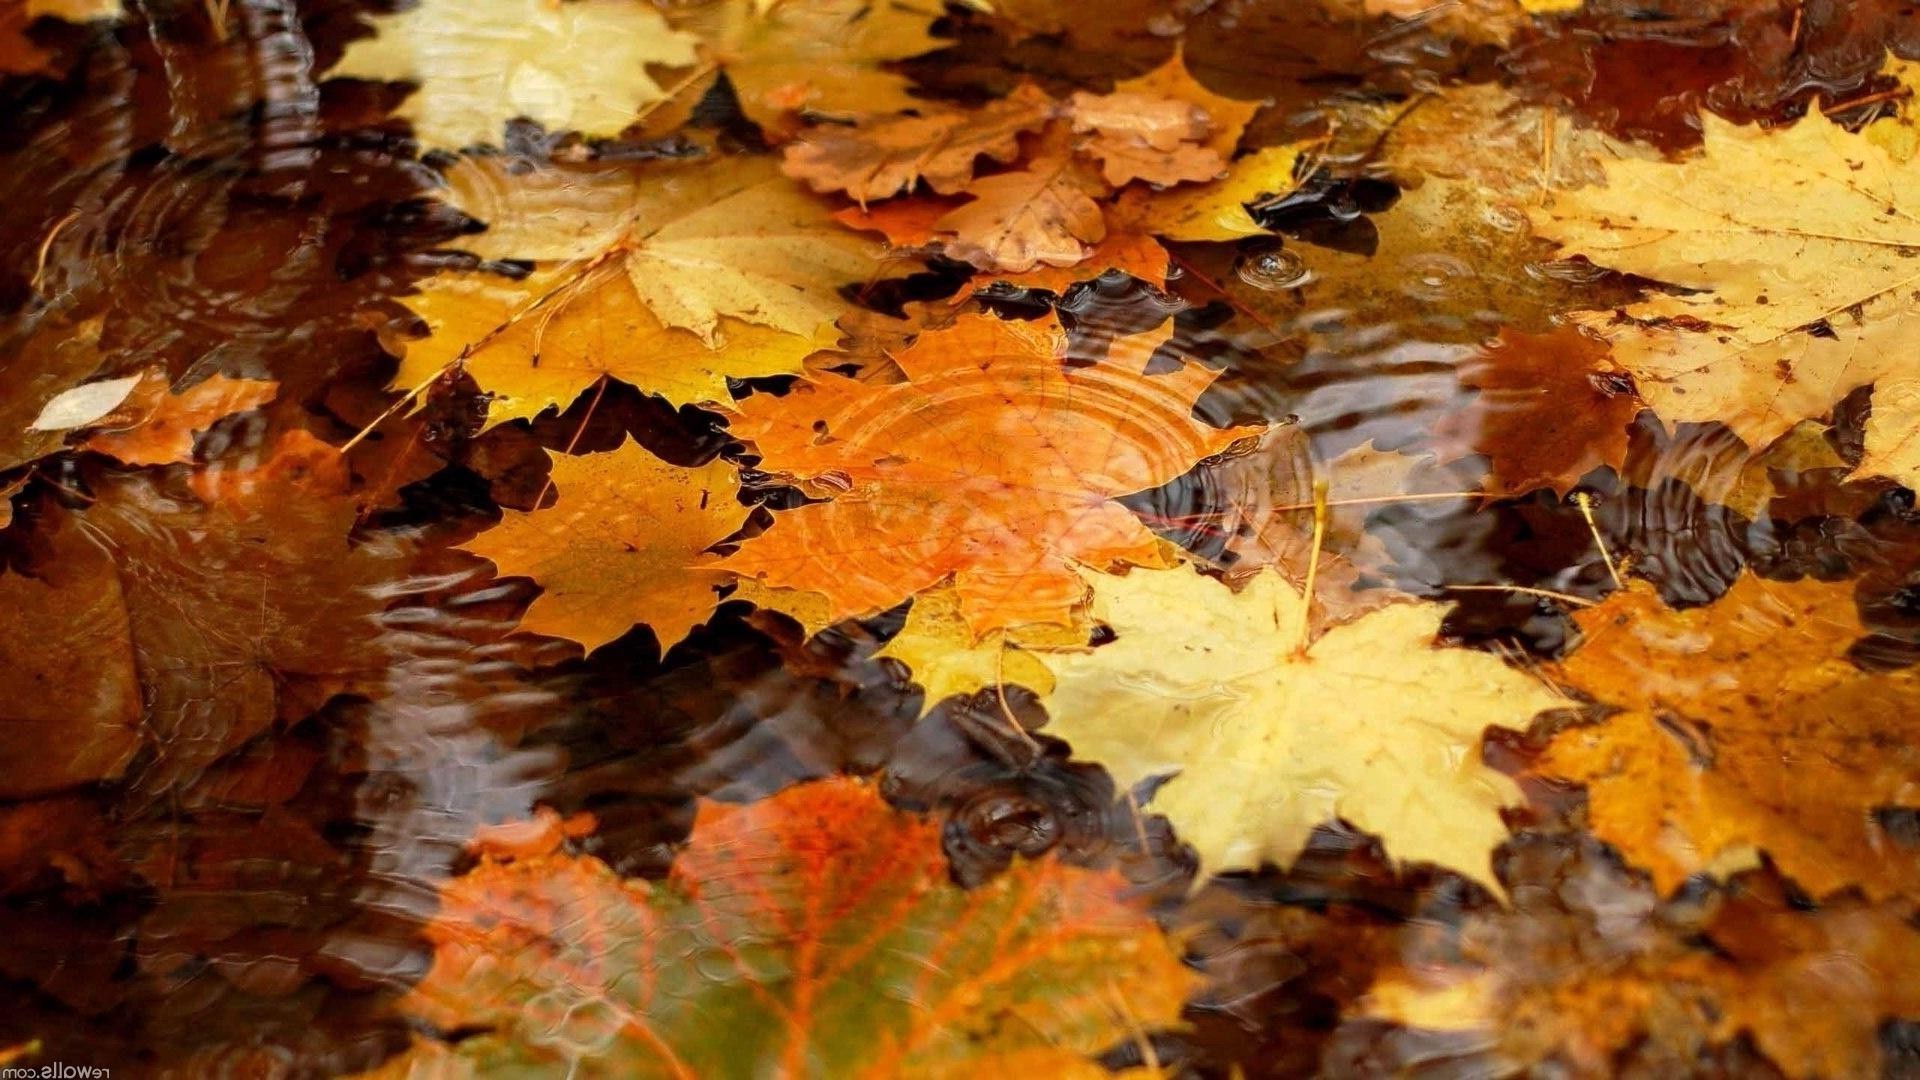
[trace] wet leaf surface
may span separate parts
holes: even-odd
[[[138,0],[0,0],[0,936],[0,1063],[105,1065],[129,1076],[972,1074],[1903,1077],[1920,1069],[1919,529],[1913,213],[1920,22],[1897,0],[1128,0],[1092,9],[1039,0],[933,5],[897,0]]]

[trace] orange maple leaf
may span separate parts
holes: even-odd
[[[1073,566],[1169,565],[1151,532],[1113,497],[1157,487],[1258,428],[1213,428],[1192,417],[1192,405],[1216,373],[1188,363],[1167,374],[1146,374],[1147,361],[1172,328],[1117,340],[1097,363],[1068,365],[1068,336],[1053,317],[1031,323],[968,315],[948,329],[923,335],[894,358],[910,382],[877,386],[825,375],[784,397],[757,396],[742,402],[732,430],[758,447],[766,468],[833,499],[779,514],[770,531],[748,542],[722,566],[779,587],[825,594],[838,618],[880,611],[952,575],[965,620],[976,634],[1031,623],[1067,623],[1085,588]]]
[[[557,854],[482,863],[442,889],[440,912],[425,932],[436,948],[433,968],[404,1003],[408,1012],[444,1030],[478,1032],[451,1045],[426,1040],[373,1076],[548,1074],[647,1077],[774,1075],[790,1077],[1105,1076],[1086,1056],[1123,1041],[1131,1029],[1171,1024],[1197,980],[1114,871],[1093,871],[1049,859],[1024,861],[972,892],[951,884],[937,822],[892,810],[867,783],[838,778],[799,786],[749,806],[702,803],[687,848],[662,884],[622,879],[596,858]]]

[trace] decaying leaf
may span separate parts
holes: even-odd
[[[976,162],[981,157],[1004,162],[1018,156],[1018,134],[1041,127],[1052,114],[1052,100],[1030,84],[1023,84],[1008,97],[971,110],[926,109],[916,114],[901,114],[867,119],[855,127],[829,126],[814,128],[784,149],[783,171],[820,192],[842,191],[862,205],[911,190],[920,181],[934,192],[950,195],[960,192],[972,181]]]
[[[1663,295],[1590,321],[1613,339],[1615,360],[1635,375],[1646,401],[1668,421],[1720,421],[1754,446],[1769,443],[1799,420],[1823,414],[1855,387],[1919,374],[1920,278],[1911,257],[1920,247],[1914,191],[1920,190],[1920,161],[1897,161],[1880,146],[1847,131],[1817,110],[1784,128],[1741,127],[1706,115],[1703,153],[1681,164],[1621,159],[1606,164],[1607,185],[1566,192],[1534,216],[1536,228],[1561,244],[1563,253],[1691,290],[1687,295]]]
[[[693,37],[671,28],[655,6],[635,0],[423,0],[404,11],[375,17],[376,36],[355,41],[330,73],[335,76],[419,83],[418,88],[399,109],[425,145],[449,149],[501,143],[506,122],[525,116],[554,131],[576,130],[589,135],[614,135],[638,119],[640,107],[665,96],[648,66],[689,66],[696,61]]]
[[[1498,811],[1521,801],[1515,784],[1480,761],[1479,743],[1487,727],[1517,728],[1563,700],[1550,689],[1490,654],[1435,645],[1444,606],[1425,602],[1389,606],[1309,640],[1306,606],[1297,590],[1273,569],[1252,577],[1236,592],[1188,567],[1089,577],[1093,593],[1092,619],[1110,628],[1116,638],[1084,655],[1047,656],[1055,677],[1046,732],[1070,741],[1076,757],[1104,764],[1123,788],[1171,775],[1147,806],[1167,816],[1210,873],[1292,862],[1314,827],[1340,817],[1381,836],[1395,860],[1435,862],[1498,889],[1490,869],[1491,851],[1507,834]]]
[[[467,159],[450,172],[450,202],[489,224],[488,230],[464,242],[483,258],[535,260],[535,270],[519,279],[484,270],[437,275],[408,303],[429,326],[428,338],[388,342],[403,359],[393,387],[412,390],[457,362],[495,397],[489,404],[489,425],[565,406],[600,377],[618,378],[682,404],[726,399],[726,379],[797,372],[802,358],[838,340],[834,321],[847,307],[837,289],[880,274],[880,246],[834,222],[826,207],[781,176],[771,158],[727,158],[638,170],[518,168],[499,159]]]
[[[713,612],[718,579],[691,571],[714,560],[704,550],[738,529],[748,512],[737,500],[738,480],[733,468],[720,460],[692,469],[667,464],[630,439],[614,451],[581,455],[550,454],[557,501],[551,508],[526,513],[508,509],[502,523],[463,546],[494,563],[502,576],[531,576],[544,590],[520,620],[523,630],[576,641],[590,653],[641,623],[649,626],[664,653]]]
[[[1664,892],[1695,874],[1712,872],[1727,859],[1758,848],[1816,897],[1856,884],[1879,898],[1920,884],[1920,854],[1893,847],[1875,810],[1911,804],[1920,767],[1915,717],[1920,717],[1920,678],[1908,671],[1866,675],[1845,658],[1849,647],[1864,634],[1849,583],[1767,581],[1747,574],[1712,606],[1671,611],[1650,587],[1637,583],[1576,616],[1585,639],[1553,674],[1619,711],[1598,724],[1567,729],[1558,735],[1538,767],[1546,774],[1588,785],[1591,828],[1649,871]]]
[[[732,429],[762,455],[761,467],[832,499],[779,513],[767,533],[747,541],[724,567],[774,586],[815,591],[833,598],[836,618],[880,611],[953,576],[965,620],[975,634],[1033,623],[1067,624],[1085,589],[1073,566],[1166,565],[1154,536],[1112,497],[1160,485],[1252,431],[1215,429],[1192,419],[1191,406],[1215,374],[1191,363],[1165,374],[1146,374],[1147,360],[1171,329],[1120,338],[1097,363],[1066,367],[1068,337],[1054,318],[1027,323],[964,315],[953,327],[924,334],[893,358],[911,381],[879,386],[823,374],[784,397],[755,396],[741,403]]]
[[[433,967],[403,1006],[443,1032],[467,1032],[449,1049],[426,1043],[376,1074],[390,1078],[558,1071],[577,1076],[686,1077],[766,1070],[789,1076],[1110,1075],[1087,1058],[1146,1028],[1170,1026],[1196,980],[1115,873],[1084,870],[1052,860],[1021,863],[971,892],[949,883],[937,823],[889,809],[866,783],[836,779],[800,786],[750,806],[702,803],[690,841],[663,884],[621,879],[595,858],[557,853],[505,863],[488,860],[442,888],[440,910],[426,932],[436,948]]]

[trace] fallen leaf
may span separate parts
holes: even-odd
[[[1487,727],[1521,728],[1537,713],[1563,704],[1558,694],[1491,654],[1436,645],[1444,605],[1416,601],[1383,608],[1310,640],[1302,595],[1273,569],[1246,580],[1237,593],[1187,567],[1088,577],[1093,590],[1092,619],[1111,628],[1116,638],[1084,655],[1046,656],[1055,678],[1046,732],[1071,742],[1076,758],[1103,763],[1123,790],[1170,775],[1149,801],[1198,852],[1206,874],[1292,862],[1315,827],[1340,817],[1380,836],[1395,860],[1436,862],[1496,890],[1490,851],[1508,835],[1498,811],[1522,801],[1515,783],[1481,762],[1478,744]]]
[[[0,605],[8,614],[0,623],[0,672],[4,672],[5,705],[0,707],[0,727],[8,736],[0,742],[0,798],[25,798],[83,784],[120,778],[142,744],[142,702],[126,606],[112,555],[67,513],[55,512],[45,532],[46,558],[38,579],[13,571],[0,576]]]
[[[1661,296],[1627,307],[1617,319],[1595,314],[1588,322],[1613,339],[1615,360],[1635,375],[1645,400],[1668,421],[1721,421],[1751,445],[1766,445],[1801,419],[1823,414],[1855,387],[1916,373],[1915,275],[1909,255],[1920,248],[1920,233],[1908,195],[1920,181],[1920,162],[1894,160],[1882,148],[1845,130],[1816,110],[1788,128],[1744,128],[1706,115],[1704,152],[1677,165],[1636,160],[1609,161],[1606,186],[1568,191],[1534,216],[1535,227],[1570,255],[1694,291],[1684,296]]]
[[[1885,476],[1912,490],[1920,490],[1920,373],[1910,377],[1897,377],[1877,382],[1873,390],[1871,411],[1866,421],[1864,453],[1855,473],[1862,477]]]
[[[1198,186],[1185,186],[1158,193],[1137,187],[1123,192],[1115,214],[1116,223],[1173,241],[1205,241],[1228,242],[1252,236],[1272,235],[1255,221],[1246,207],[1267,197],[1288,192],[1296,186],[1295,170],[1300,158],[1300,146],[1262,148],[1231,164],[1226,178]]]
[[[1096,197],[1105,195],[1105,187],[1069,156],[1038,157],[1021,169],[976,180],[967,191],[973,200],[947,213],[933,224],[936,230],[949,235],[947,253],[985,270],[1027,271],[1042,263],[1054,266],[1072,266],[1086,257],[1089,247],[1106,236],[1105,218]]]
[[[922,180],[933,191],[948,196],[963,191],[972,180],[977,158],[1006,162],[1019,154],[1018,134],[1042,127],[1054,108],[1046,93],[1024,83],[1009,96],[970,110],[934,109],[869,118],[854,126],[821,126],[810,130],[784,148],[783,172],[820,192],[843,191],[861,205],[905,192]]]
[[[996,630],[976,637],[964,618],[960,597],[955,590],[940,588],[917,595],[900,631],[874,657],[896,659],[908,669],[915,684],[923,687],[922,713],[951,697],[968,695],[997,686],[1022,686],[1043,695],[1054,687],[1051,672],[1032,650],[1070,649],[1087,645],[1090,629],[1087,625],[1029,626],[1013,631]]]
[[[1705,899],[1705,905],[1662,906],[1646,884],[1595,853],[1569,865],[1542,865],[1556,875],[1513,884],[1513,908],[1474,915],[1453,926],[1429,920],[1406,937],[1401,963],[1380,972],[1364,1003],[1364,1015],[1404,1025],[1457,1050],[1448,1064],[1490,1074],[1517,1075],[1558,1067],[1580,1075],[1674,1075],[1731,1071],[1714,1065],[1745,1035],[1788,1076],[1867,1080],[1884,1075],[1878,1033],[1883,1018],[1912,1015],[1920,1003],[1908,974],[1920,960],[1920,936],[1897,904],[1874,906],[1850,898],[1814,910],[1747,889]]]
[[[1026,323],[973,314],[948,329],[925,333],[893,358],[911,381],[877,386],[823,374],[784,397],[756,396],[741,402],[731,430],[757,447],[764,468],[832,499],[781,512],[767,533],[747,541],[723,566],[771,585],[819,592],[833,598],[835,619],[885,610],[953,575],[966,621],[976,634],[1031,623],[1067,624],[1085,589],[1073,565],[1165,565],[1155,537],[1112,497],[1161,485],[1252,430],[1211,428],[1192,419],[1191,407],[1215,373],[1189,363],[1168,374],[1144,374],[1148,358],[1167,338],[1170,328],[1118,339],[1098,363],[1067,367],[1068,336],[1053,317]]]
[[[130,393],[139,376],[91,378],[100,372],[102,357],[99,348],[101,321],[96,319],[70,324],[43,319],[21,327],[6,341],[10,351],[5,374],[12,389],[0,410],[0,470],[11,469],[60,450],[67,439],[66,426],[52,427],[78,415],[82,424],[107,413]],[[100,408],[97,400],[92,407],[77,409],[59,403],[63,398],[74,404],[76,390],[79,397],[120,395]]]
[[[111,555],[126,609],[116,634],[130,626],[145,702],[141,729],[153,757],[134,780],[141,791],[157,794],[190,780],[208,764],[266,728],[275,718],[276,683],[284,676],[334,676],[385,670],[390,659],[379,618],[392,583],[409,562],[411,545],[387,533],[349,539],[360,512],[347,493],[350,479],[338,450],[296,430],[249,459],[237,454],[192,474],[190,495],[154,476],[123,473],[98,484],[95,500],[79,518]]]
[[[737,500],[738,480],[733,467],[719,459],[699,468],[684,468],[663,462],[630,438],[614,451],[584,455],[550,454],[557,500],[553,507],[529,513],[506,509],[501,523],[462,546],[494,563],[501,576],[529,576],[543,587],[520,621],[522,630],[575,641],[590,653],[642,623],[651,628],[663,654],[709,616],[718,601],[715,578],[689,571],[715,560],[702,552],[741,527],[748,510]]]
[[[834,321],[848,306],[837,290],[881,275],[880,246],[838,226],[825,207],[781,177],[770,158],[729,158],[639,170],[518,168],[500,159],[466,159],[450,173],[449,201],[490,228],[464,243],[488,260],[534,260],[536,269],[519,279],[483,270],[438,275],[406,302],[428,325],[428,338],[388,339],[388,348],[403,357],[393,388],[413,390],[458,363],[490,392],[488,426],[565,406],[601,377],[617,378],[681,404],[728,400],[727,379],[798,372],[803,358],[839,340]]]
[[[1064,295],[1069,287],[1080,282],[1093,280],[1110,271],[1119,271],[1156,287],[1163,287],[1170,274],[1171,259],[1166,249],[1152,238],[1132,233],[1109,232],[1106,237],[1086,252],[1081,261],[1070,266],[1039,265],[1022,272],[987,271],[976,275],[969,284],[974,291],[999,283]]]
[[[1171,1026],[1196,980],[1117,874],[1079,869],[1054,860],[1023,861],[971,892],[949,883],[938,823],[890,809],[867,784],[840,778],[796,787],[745,807],[703,801],[688,845],[662,884],[620,878],[596,858],[555,854],[503,863],[488,859],[442,888],[440,910],[425,932],[436,948],[433,967],[401,1007],[444,1032],[467,1032],[450,1048],[418,1049],[374,1075],[391,1077],[562,1071],[581,1076],[688,1076],[770,1071],[793,1076],[1111,1075],[1087,1058],[1145,1029]]]
[[[841,116],[903,111],[921,104],[908,93],[909,80],[886,69],[889,62],[920,55],[942,44],[928,32],[938,12],[917,8],[901,0],[720,0],[679,10],[672,17],[675,24],[700,36],[712,61],[732,83],[747,116],[770,130],[780,132],[793,112],[805,112]]]
[[[180,392],[171,392],[164,378],[147,380],[117,412],[128,414],[128,422],[102,423],[81,446],[109,455],[129,465],[154,465],[192,461],[195,436],[223,418],[259,407],[275,399],[279,384],[270,380],[237,379],[216,373]]]
[[[1474,453],[1485,454],[1492,468],[1485,485],[1490,493],[1507,497],[1544,487],[1564,495],[1592,470],[1604,466],[1621,469],[1627,457],[1629,427],[1642,406],[1630,377],[1610,363],[1607,343],[1574,328],[1561,328],[1539,336],[1508,331],[1467,358],[1458,369],[1462,386],[1475,394],[1466,408],[1445,413],[1433,433],[1433,443],[1443,464]]]
[[[426,146],[449,149],[501,143],[506,122],[525,116],[552,131],[579,131],[588,135],[615,135],[639,118],[639,107],[662,99],[666,93],[648,70],[649,65],[682,67],[695,63],[694,37],[671,28],[656,7],[634,0],[570,0],[562,5],[541,0],[422,0],[404,11],[374,16],[375,36],[354,41],[329,74],[338,77],[414,82],[420,86],[396,112],[411,122],[417,136]]]
[[[1139,78],[1119,81],[1112,93],[1100,96],[1081,91],[1072,96],[1069,114],[1074,131],[1090,134],[1079,150],[1102,160],[1106,181],[1117,187],[1137,179],[1159,186],[1214,180],[1224,172],[1249,121],[1261,105],[1255,101],[1240,101],[1213,93],[1192,77],[1178,48],[1166,63]]]
[[[1543,774],[1587,785],[1591,827],[1669,891],[1743,849],[1760,849],[1816,897],[1856,884],[1878,898],[1920,885],[1920,858],[1890,847],[1874,810],[1912,801],[1920,678],[1907,671],[1868,676],[1845,659],[1850,646],[1864,635],[1850,583],[1766,581],[1747,573],[1714,605],[1677,611],[1667,607],[1650,587],[1639,582],[1575,616],[1584,640],[1551,674],[1619,711],[1597,724],[1565,729],[1537,765]]]

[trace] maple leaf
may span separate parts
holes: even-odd
[[[373,16],[377,34],[351,43],[330,75],[374,80],[418,82],[419,87],[398,110],[426,146],[452,149],[501,142],[506,122],[524,116],[553,131],[576,130],[588,135],[614,136],[638,118],[638,108],[666,96],[647,65],[684,66],[695,63],[694,37],[671,28],[657,9],[635,0],[570,0],[565,4],[536,0],[423,0],[399,13]]]
[[[1744,128],[1706,115],[1704,152],[1677,165],[1631,160],[1608,161],[1606,186],[1569,191],[1535,214],[1535,226],[1569,254],[1583,254],[1600,264],[1694,291],[1684,296],[1660,296],[1626,307],[1617,320],[1595,314],[1589,321],[1613,339],[1615,359],[1634,374],[1648,403],[1668,421],[1721,421],[1753,446],[1766,445],[1802,418],[1821,415],[1856,387],[1920,372],[1912,344],[1919,338],[1912,253],[1920,249],[1920,226],[1910,194],[1920,182],[1920,162],[1895,160],[1881,147],[1846,131],[1815,109],[1789,128]]]
[[[1118,339],[1098,363],[1066,367],[1067,335],[1053,316],[1026,324],[975,314],[961,317],[951,328],[924,334],[893,358],[910,382],[878,386],[826,375],[800,385],[786,397],[756,396],[741,402],[731,428],[762,454],[762,467],[832,499],[779,513],[767,533],[747,541],[723,566],[775,586],[819,592],[833,599],[835,619],[884,610],[952,575],[966,622],[976,634],[1031,623],[1067,624],[1085,589],[1073,566],[1164,565],[1167,559],[1152,534],[1112,497],[1159,486],[1256,429],[1215,429],[1192,419],[1192,404],[1215,374],[1191,363],[1166,374],[1145,374],[1146,361],[1172,328]]]
[[[885,69],[886,63],[926,53],[942,44],[928,33],[937,12],[916,8],[900,0],[720,0],[673,13],[674,22],[700,36],[712,63],[727,75],[747,116],[772,131],[781,131],[789,114],[798,111],[842,116],[901,111],[920,104],[908,94],[908,79]]]
[[[870,118],[853,127],[821,127],[810,130],[784,149],[783,172],[821,192],[843,191],[861,205],[908,191],[920,180],[938,194],[956,194],[971,182],[978,157],[1005,162],[1019,155],[1018,134],[1043,126],[1054,108],[1046,93],[1024,83],[1006,98],[969,110],[935,110]]]
[[[1102,96],[1080,91],[1072,96],[1069,114],[1074,131],[1089,134],[1079,150],[1102,160],[1105,180],[1117,187],[1136,179],[1162,186],[1215,179],[1225,171],[1248,122],[1259,108],[1260,102],[1240,101],[1212,93],[1190,76],[1180,49],[1165,64],[1138,78],[1117,82],[1114,92]]]
[[[1464,360],[1459,369],[1461,385],[1476,394],[1467,408],[1444,414],[1432,435],[1442,463],[1476,453],[1486,454],[1492,468],[1485,485],[1492,494],[1513,495],[1544,487],[1564,495],[1595,467],[1621,468],[1627,457],[1629,425],[1642,407],[1630,377],[1610,364],[1607,344],[1571,327],[1530,336],[1505,329],[1497,340]]]
[[[748,511],[737,499],[738,479],[730,465],[717,460],[699,468],[683,468],[661,461],[630,438],[614,451],[581,455],[549,454],[558,499],[553,507],[528,513],[507,509],[502,522],[462,547],[493,562],[502,576],[527,576],[543,589],[521,619],[520,629],[579,642],[589,654],[642,622],[651,628],[663,654],[709,616],[717,601],[716,580],[690,571],[713,560],[704,550],[740,528]]]
[[[1039,264],[1068,267],[1084,260],[1090,246],[1106,236],[1105,217],[1096,197],[1106,195],[1104,184],[1088,175],[1071,155],[1036,156],[1024,168],[976,180],[967,190],[972,201],[948,212],[932,225],[936,231],[950,235],[946,241],[947,253],[985,270],[1027,271]]]
[[[345,494],[350,480],[338,451],[299,430],[284,435],[257,460],[223,459],[221,467],[194,473],[189,496],[142,475],[115,475],[97,488],[97,498],[80,516],[86,530],[112,555],[126,609],[115,634],[131,633],[145,699],[142,728],[155,757],[136,778],[143,792],[163,791],[195,776],[202,767],[266,728],[274,717],[277,680],[285,676],[333,676],[383,669],[388,661],[378,617],[393,579],[408,564],[410,545],[384,534],[350,542],[359,509]]]
[[[1591,828],[1649,871],[1663,892],[1691,877],[1748,861],[1757,847],[1816,896],[1857,884],[1876,897],[1912,889],[1920,879],[1920,859],[1895,854],[1873,812],[1911,800],[1920,681],[1911,671],[1866,675],[1845,659],[1850,646],[1865,634],[1849,583],[1767,581],[1748,574],[1711,606],[1678,611],[1667,608],[1651,587],[1639,582],[1575,616],[1585,638],[1552,674],[1620,711],[1598,724],[1567,729],[1558,735],[1537,767],[1545,774],[1588,785]]]
[[[953,588],[940,588],[916,596],[900,631],[874,657],[896,659],[908,669],[915,683],[923,688],[922,714],[951,697],[973,694],[991,687],[1021,685],[1043,695],[1054,687],[1051,672],[1032,650],[1068,649],[1086,646],[1091,628],[1085,625],[1033,625],[1010,631],[996,630],[976,637],[964,618],[960,598]]]
[[[488,426],[565,406],[600,377],[619,378],[680,405],[728,399],[726,379],[798,372],[802,359],[839,339],[833,320],[847,308],[837,289],[879,275],[881,247],[839,227],[824,207],[779,175],[771,159],[736,157],[640,169],[518,169],[497,159],[468,159],[450,171],[448,202],[490,226],[466,245],[486,260],[535,260],[535,270],[518,279],[482,270],[438,275],[404,302],[428,324],[429,336],[419,341],[388,337],[387,346],[403,358],[392,386],[414,390],[457,362],[495,398],[489,403]]]
[[[1498,811],[1522,801],[1512,780],[1481,763],[1478,747],[1484,728],[1520,728],[1537,713],[1563,704],[1554,692],[1490,654],[1435,645],[1445,605],[1413,601],[1380,609],[1309,642],[1306,607],[1298,591],[1271,568],[1244,580],[1238,593],[1188,567],[1091,578],[1093,619],[1111,628],[1116,638],[1084,655],[1048,655],[1056,686],[1045,700],[1050,718],[1045,731],[1071,743],[1077,758],[1102,763],[1123,789],[1172,775],[1149,801],[1199,853],[1204,872],[1290,864],[1315,827],[1339,817],[1380,836],[1397,861],[1434,861],[1498,890],[1490,869],[1491,850],[1507,836]]]
[[[1085,870],[1053,860],[1023,861],[971,892],[951,884],[936,822],[889,809],[868,784],[839,779],[801,785],[749,806],[702,802],[689,842],[664,883],[623,880],[597,859],[560,854],[480,865],[442,887],[439,912],[425,932],[436,948],[433,966],[402,1007],[440,1030],[468,1032],[447,1050],[426,1045],[375,1075],[426,1075],[436,1063],[474,1073],[563,1071],[578,1076],[680,1077],[762,1072],[791,1076],[1109,1075],[1086,1057],[1125,1040],[1131,1031],[1172,1025],[1195,979],[1116,873]]]

